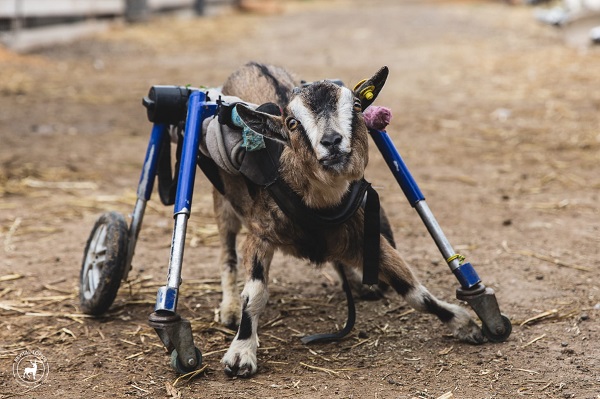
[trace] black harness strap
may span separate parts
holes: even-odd
[[[301,226],[310,231],[319,228],[334,226],[347,221],[358,209],[362,204],[366,194],[366,200],[364,206],[363,263],[363,284],[374,285],[378,283],[380,252],[380,207],[379,196],[369,183],[362,179],[353,183],[349,192],[344,198],[340,206],[324,211],[319,211],[307,208],[298,195],[279,179],[266,187],[272,197],[285,214]],[[350,333],[355,323],[356,316],[354,300],[347,278],[342,265],[335,265],[342,279],[342,286],[346,297],[347,307],[347,320],[343,328],[335,333],[325,333],[310,335],[300,339],[305,344],[327,342],[342,339]]]
[[[277,204],[284,213],[298,224],[307,230],[311,230],[340,225],[350,219],[361,206],[366,192],[370,184],[363,179],[352,183],[348,192],[343,198],[339,206],[321,210],[311,209],[306,206],[299,195],[291,189],[288,185],[278,178],[274,182],[267,186],[267,189]]]
[[[178,137],[176,153],[175,171],[174,175],[171,166],[171,145],[170,136],[166,134],[163,137],[158,158],[157,176],[158,182],[158,191],[161,202],[165,205],[173,205],[175,201],[177,185],[178,183],[178,174],[182,149],[182,137],[181,129],[178,128],[177,133]]]
[[[198,156],[197,163],[200,168],[205,175],[215,188],[218,191],[223,195],[225,194],[224,184],[219,174],[219,168],[217,164],[209,157],[205,155],[199,150]]]
[[[378,284],[380,257],[380,234],[381,230],[380,221],[380,203],[378,194],[369,183],[367,190],[367,195],[364,210],[364,231],[363,272],[363,284],[370,285]]]
[[[340,225],[350,219],[362,205],[366,194],[366,199],[364,209],[363,260],[363,284],[374,285],[378,283],[380,253],[380,204],[378,194],[367,181],[363,179],[353,182],[348,193],[344,197],[340,205],[336,207],[323,210],[310,209],[304,204],[300,196],[279,178],[267,186],[268,191],[281,210],[296,223],[308,231]]]

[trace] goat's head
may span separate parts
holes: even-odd
[[[385,82],[388,72],[387,67],[383,67],[373,77],[358,85],[354,90],[326,81],[321,81],[295,88],[291,93],[289,103],[283,107],[281,115],[274,115],[251,109],[242,105],[237,105],[237,111],[243,122],[256,132],[268,138],[281,142],[288,147],[281,156],[288,159],[290,152],[294,154],[296,166],[302,166],[302,172],[325,182],[331,178],[354,179],[361,178],[368,159],[368,132],[361,112],[374,101]]]

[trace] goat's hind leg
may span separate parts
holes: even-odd
[[[239,293],[237,286],[237,265],[238,263],[236,245],[236,239],[241,227],[241,222],[227,201],[215,190],[214,195],[214,209],[216,217],[221,245],[221,249],[219,261],[221,272],[222,300],[220,306],[220,322],[227,327],[236,330],[240,322],[241,312],[241,305]]]
[[[468,312],[460,306],[441,301],[435,297],[419,282],[398,252],[382,239],[381,252],[380,278],[401,294],[410,306],[418,311],[434,314],[448,327],[454,336],[462,341],[474,344],[481,344],[484,340],[480,327],[472,319]]]

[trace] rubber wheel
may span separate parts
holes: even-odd
[[[179,359],[177,351],[175,348],[171,353],[171,368],[179,374],[186,374],[194,371],[200,368],[202,364],[202,354],[198,348],[194,347],[196,355],[196,366],[188,367],[190,366],[184,366]]]
[[[482,327],[482,331],[485,337],[491,342],[497,343],[506,341],[510,335],[512,331],[512,325],[509,319],[505,315],[501,315],[504,327],[504,333],[499,335],[491,332],[484,323]]]
[[[102,215],[98,218],[89,236],[84,253],[80,277],[80,305],[83,312],[92,315],[100,315],[107,311],[112,304],[117,294],[126,265],[128,238],[128,228],[125,219],[120,213],[110,212]]]

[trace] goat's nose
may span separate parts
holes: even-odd
[[[335,132],[331,132],[324,135],[321,140],[320,143],[321,144],[325,147],[329,147],[336,146],[340,144],[342,140],[342,135],[339,133]]]

